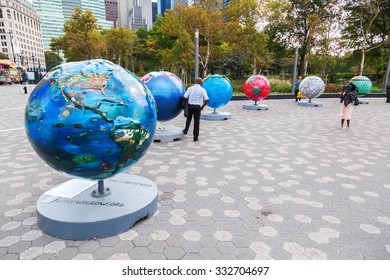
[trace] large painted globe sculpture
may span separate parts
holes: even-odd
[[[256,101],[260,101],[266,98],[269,94],[271,90],[271,88],[270,84],[268,80],[265,76],[261,75],[253,75],[247,79],[243,86],[243,90],[245,95],[251,100]]]
[[[368,77],[362,76],[356,76],[350,79],[351,84],[352,83],[355,84],[358,89],[358,94],[361,95],[366,95],[371,92],[372,87],[372,83],[370,79]]]
[[[85,61],[67,63],[57,66],[44,77],[31,94],[25,112],[25,127],[28,138],[32,146],[39,156],[51,167],[61,172],[78,177],[94,180],[102,180],[113,176],[120,172],[127,170],[143,156],[152,142],[156,128],[157,118],[155,100],[147,87],[135,75],[119,66],[104,60],[89,60]]]
[[[166,71],[160,71],[158,72],[151,72],[147,74],[141,78],[142,82],[146,85],[151,92],[156,102],[157,106],[157,117],[158,121],[168,121],[178,116],[182,109],[181,106],[184,94],[186,90],[184,85],[182,81],[174,74]]]
[[[311,102],[311,99],[318,97],[323,93],[325,89],[325,85],[322,79],[316,76],[309,76],[305,78],[304,78],[300,84],[299,89],[299,90],[302,94],[304,96],[309,99],[309,102]]]
[[[228,103],[231,99],[233,95],[233,87],[230,81],[224,75],[220,75],[216,74],[217,75],[210,75],[206,77],[203,81],[202,87],[205,89],[209,98],[208,106],[215,109],[222,107]]]

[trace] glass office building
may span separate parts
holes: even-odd
[[[44,49],[49,51],[50,47],[51,38],[56,38],[63,35],[63,28],[64,24],[71,16],[73,14],[76,7],[81,7],[83,11],[90,9],[98,21],[97,23],[105,29],[109,29],[113,26],[112,22],[106,20],[105,0],[37,0],[33,0],[33,5],[41,19],[41,23]]]

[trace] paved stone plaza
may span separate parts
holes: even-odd
[[[192,142],[192,130],[183,140],[166,143],[153,143],[145,155],[128,173],[144,176],[155,182],[159,189],[158,208],[154,216],[138,222],[128,231],[116,236],[86,241],[61,240],[44,234],[37,225],[36,202],[43,193],[61,183],[66,182],[69,178],[47,166],[34,152],[26,137],[24,127],[24,109],[28,96],[19,93],[19,85],[0,86],[0,259],[207,259],[246,259],[274,259],[278,260],[305,259],[353,260],[358,259],[390,259],[390,104],[385,103],[385,98],[368,98],[369,104],[355,107],[350,131],[339,129],[339,102],[337,98],[318,99],[324,106],[312,108],[297,106],[293,99],[265,100],[258,104],[269,104],[269,111],[253,111],[241,109],[243,104],[252,104],[252,100],[232,101],[219,111],[232,113],[232,119],[225,121],[201,121],[200,142]],[[166,124],[182,127],[186,119],[181,115]]]

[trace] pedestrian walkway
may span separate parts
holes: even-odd
[[[324,106],[312,108],[297,106],[293,99],[265,100],[259,103],[269,105],[269,111],[252,111],[242,109],[242,105],[254,103],[248,100],[232,101],[219,111],[232,113],[232,119],[225,121],[201,121],[199,142],[192,142],[192,127],[184,140],[166,143],[154,142],[145,156],[127,172],[142,176],[154,181],[159,190],[158,207],[156,214],[137,223],[128,231],[112,237],[85,241],[62,240],[46,235],[37,226],[36,203],[41,194],[70,179],[46,165],[33,151],[24,132],[24,108],[29,95],[20,94],[18,85],[0,87],[0,259],[171,259],[220,259],[274,259],[278,260],[303,259],[353,260],[358,259],[390,259],[390,104],[385,104],[385,98],[369,98],[370,104],[354,107],[350,131],[339,130],[339,101],[334,98],[318,99]],[[181,115],[166,124],[183,127],[186,119]],[[212,111],[207,106],[204,111]]]

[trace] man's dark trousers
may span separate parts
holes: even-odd
[[[192,120],[192,116],[194,116],[194,130],[193,132],[194,140],[198,140],[199,132],[199,127],[201,112],[200,106],[198,105],[193,105],[189,104],[188,110],[188,114],[186,122],[186,124],[184,132],[187,133],[188,131]]]

